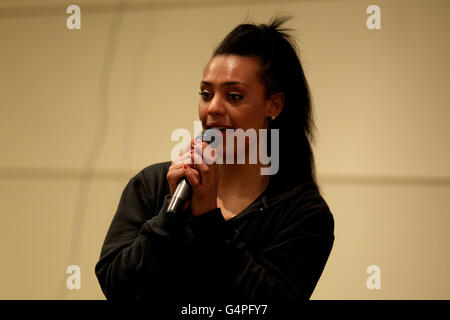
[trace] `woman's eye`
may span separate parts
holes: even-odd
[[[209,99],[211,95],[210,94],[209,92],[205,91],[200,91],[199,94],[202,98],[204,100],[205,100]]]
[[[228,94],[228,95],[231,100],[237,101],[242,99],[243,97],[243,95],[236,93],[232,93]]]

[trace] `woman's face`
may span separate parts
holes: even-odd
[[[232,55],[219,55],[212,58],[204,70],[203,78],[200,84],[200,88],[199,117],[202,123],[204,129],[215,127],[224,127],[236,129],[240,128],[244,130],[251,128],[257,129],[267,128],[267,116],[266,103],[264,87],[259,78],[258,73],[260,66],[256,58],[244,57]]]
[[[258,75],[260,68],[259,62],[256,58],[231,55],[219,55],[212,58],[204,70],[203,78],[200,84],[200,88],[199,117],[202,122],[203,129],[216,128],[220,128],[241,129],[246,130],[252,128],[258,133],[260,129],[265,129],[268,125],[267,117],[276,116],[281,112],[282,105],[278,99],[267,99],[266,96],[264,86]]]

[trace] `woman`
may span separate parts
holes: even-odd
[[[103,292],[108,299],[199,302],[264,301],[289,301],[310,298],[326,263],[334,241],[334,222],[333,217],[315,182],[314,162],[310,144],[313,126],[308,86],[291,38],[281,26],[287,19],[274,19],[269,25],[242,24],[236,27],[219,45],[205,69],[200,89],[199,116],[204,128],[261,129],[279,129],[279,168],[275,175],[260,175],[262,164],[197,163],[185,160],[199,156],[189,149],[176,160],[147,167],[130,180],[123,193],[116,213],[107,235],[95,270]],[[184,176],[192,186],[192,197],[181,214],[169,214],[165,211],[179,181]],[[194,144],[198,148],[209,148],[204,144]],[[224,153],[232,151],[225,148]]]

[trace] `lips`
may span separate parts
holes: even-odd
[[[221,131],[222,134],[225,134],[227,129],[234,129],[233,127],[224,125],[210,125],[212,126],[207,126],[207,129],[215,129]]]

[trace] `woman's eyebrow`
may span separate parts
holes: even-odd
[[[237,81],[227,81],[229,82],[225,82],[222,84],[220,85],[225,86],[234,85],[238,84],[243,85],[247,87],[250,87],[245,83]],[[206,81],[201,81],[201,85],[202,84],[209,86],[213,86],[214,85],[210,82]]]

